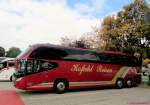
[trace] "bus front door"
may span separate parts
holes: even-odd
[[[26,85],[27,89],[33,89],[37,88],[35,89],[39,88],[37,89],[42,88],[40,89],[45,88],[49,87],[44,84],[48,83],[47,78],[48,78],[48,74],[46,69],[47,68],[42,65],[45,65],[46,62],[41,61],[37,61],[33,60],[35,61],[29,61],[27,62],[26,75]]]

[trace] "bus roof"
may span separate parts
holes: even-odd
[[[117,51],[105,51],[99,52],[89,49],[80,48],[68,47],[63,46],[59,45],[56,45],[47,43],[45,44],[36,44],[29,46],[31,47],[35,47],[36,48],[45,46],[46,47],[52,47],[56,48],[69,49],[74,49],[84,51],[88,51],[97,53],[101,53],[110,54],[117,55],[128,56],[132,56],[132,55],[125,53],[124,53]]]
[[[125,53],[124,53],[117,51],[105,51],[104,53],[116,55],[128,56],[132,56],[132,55]]]
[[[71,47],[67,47],[60,45],[51,44],[47,43],[48,44],[36,44],[29,46],[31,47],[35,47],[36,48],[41,47],[45,47],[43,46],[48,47],[58,48],[67,49],[73,49],[87,51],[94,51],[90,49],[88,49],[84,48],[86,49],[82,48],[77,48]]]

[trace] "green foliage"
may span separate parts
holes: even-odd
[[[145,17],[144,16],[145,12],[150,11],[150,9],[146,3],[145,0],[135,0],[134,2],[125,6],[124,6],[123,10],[117,13],[117,15],[113,16],[109,16],[105,17],[101,25],[101,28],[97,30],[93,30],[93,32],[90,32],[90,36],[91,35],[89,38],[89,33],[86,34],[78,40],[72,40],[67,37],[62,38],[62,45],[73,47],[77,47],[76,42],[82,42],[86,48],[93,48],[97,50],[97,51],[106,50],[121,51],[127,53],[133,54],[136,52],[141,53],[145,56],[143,57],[149,57],[150,59],[150,25],[145,21]]]
[[[7,52],[6,57],[16,58],[21,52],[21,50],[19,48],[15,47],[11,47]]]
[[[0,47],[0,57],[4,57],[5,55],[5,49],[2,47]]]
[[[106,44],[105,49],[108,50],[118,50],[124,52],[133,53],[137,51],[140,51],[138,52],[143,53],[148,50],[145,49],[149,49],[150,41],[150,25],[146,25],[148,24],[144,21],[144,17],[143,14],[148,11],[150,11],[150,7],[149,9],[145,1],[146,0],[135,0],[134,3],[129,4],[124,7],[122,11],[121,11],[115,16],[109,16],[105,18],[102,24],[101,32],[100,37],[102,37],[104,41],[105,39]],[[140,49],[142,50],[137,50]]]
[[[95,27],[92,27],[93,31],[85,33],[78,39],[73,39],[66,37],[62,37],[61,40],[61,45],[68,47],[74,47],[79,48],[90,49],[98,51],[100,51],[104,50],[103,48],[104,42],[105,44],[104,40],[102,40],[99,36],[99,29]]]
[[[81,39],[75,40],[71,40],[70,38],[66,37],[62,37],[61,40],[61,44],[64,46],[69,47],[82,48],[87,48],[87,45],[85,44],[85,40]]]

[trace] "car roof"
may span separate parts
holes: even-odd
[[[4,60],[0,61],[2,64],[2,62],[11,61],[15,61],[15,58],[5,58]]]

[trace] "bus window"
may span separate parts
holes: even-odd
[[[131,57],[130,60],[130,64],[131,62],[132,66],[139,66],[140,65],[140,61],[135,57]]]
[[[27,68],[26,66],[27,70],[27,74],[33,73],[33,60],[29,60],[27,63]]]
[[[100,54],[98,55],[101,63],[115,63],[116,62],[114,58],[115,57],[109,54]]]
[[[134,57],[132,57],[128,56],[130,57],[126,56],[118,56],[118,62],[117,60],[118,64],[120,64],[128,66],[138,66],[139,64],[138,65],[138,60]]]
[[[27,63],[27,68],[26,66],[27,70],[27,74],[32,74],[33,73],[40,72],[53,69],[53,68],[57,67],[57,64],[53,62],[44,61],[40,60],[28,60]]]
[[[82,61],[99,61],[98,55],[97,57],[96,54],[91,52],[82,51],[72,50],[67,50],[66,53],[67,51],[67,56],[63,57],[63,59],[68,60]]]
[[[50,62],[45,61],[41,62],[41,69],[44,70],[49,70],[53,68],[55,66]]]
[[[128,66],[130,63],[130,59],[128,57],[124,56],[118,56],[118,61],[117,59],[118,64],[124,65]]]
[[[19,65],[19,72],[24,73],[25,69],[26,62],[24,61],[26,60],[20,60]]]
[[[63,59],[61,58],[67,55],[66,52],[60,49],[50,48],[46,47],[42,47],[37,49],[31,53],[30,58],[43,59],[54,60]]]

